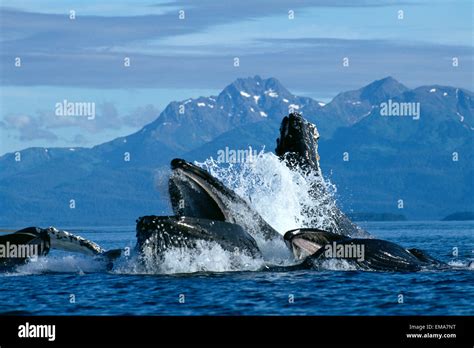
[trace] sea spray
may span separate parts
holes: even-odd
[[[262,258],[255,258],[249,255],[244,252],[238,251],[233,252],[225,250],[218,244],[214,242],[202,241],[197,241],[195,248],[179,247],[173,247],[166,250],[158,256],[152,248],[143,248],[143,255],[134,255],[130,259],[119,261],[114,267],[113,272],[121,274],[172,274],[206,272],[256,271],[263,268],[265,264]]]
[[[254,209],[274,228],[282,235],[287,231],[294,228],[309,227],[319,228],[325,230],[335,223],[332,211],[335,204],[334,194],[337,188],[329,181],[324,179],[317,173],[309,173],[289,168],[275,155],[271,153],[266,153],[250,162],[222,165],[212,158],[197,164],[209,172],[249,202]],[[316,182],[326,189],[320,196],[316,198],[310,193]]]
[[[16,268],[16,272],[23,274],[61,273],[75,273],[79,274],[99,272],[105,272],[107,268],[104,260],[94,258],[84,255],[66,255],[62,252],[56,252],[58,253],[48,255],[48,257],[43,257],[39,258],[35,261],[31,261]]]

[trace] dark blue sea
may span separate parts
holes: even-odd
[[[474,315],[474,267],[468,267],[474,256],[474,222],[374,222],[361,224],[374,236],[396,242],[406,247],[424,249],[433,256],[451,264],[453,269],[440,271],[423,271],[416,273],[392,273],[345,270],[278,272],[246,271],[182,273],[186,266],[176,269],[181,273],[174,273],[169,269],[163,274],[143,274],[130,268],[107,271],[102,266],[82,257],[52,253],[45,259],[22,267],[15,272],[0,275],[0,314],[25,315]],[[135,240],[134,226],[126,227],[91,227],[69,228],[70,231],[84,236],[107,248],[133,247]],[[456,247],[459,255],[452,255]]]

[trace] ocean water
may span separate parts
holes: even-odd
[[[371,222],[362,225],[375,236],[396,242],[404,246],[424,249],[437,258],[454,266],[451,270],[410,273],[364,272],[335,267],[322,271],[273,272],[232,269],[227,258],[214,248],[200,254],[193,260],[171,255],[167,266],[161,269],[161,273],[145,273],[133,265],[132,259],[110,272],[106,271],[103,264],[86,257],[66,255],[59,252],[53,252],[44,259],[21,267],[15,272],[0,275],[0,314],[35,315],[474,315],[474,268],[468,266],[473,259],[474,239],[474,222]],[[69,230],[95,241],[107,248],[133,246],[135,239],[134,226],[126,227],[93,227],[71,228]],[[192,266],[193,262],[203,268],[226,270],[221,272],[197,271]],[[251,269],[256,266],[244,261],[243,268]],[[458,257],[453,256],[453,248],[458,248]],[[401,294],[404,302],[399,303]]]
[[[195,250],[167,250],[159,263],[150,255],[145,255],[145,262],[137,262],[133,249],[135,242],[135,226],[118,227],[96,226],[77,227],[56,226],[90,239],[107,249],[130,247],[133,253],[115,262],[113,270],[108,270],[103,262],[87,257],[53,251],[46,257],[17,268],[14,272],[0,275],[0,314],[65,315],[474,315],[474,222],[374,222],[361,225],[374,236],[398,243],[408,248],[418,248],[453,266],[449,270],[409,273],[367,272],[352,270],[342,263],[328,263],[324,270],[281,272],[262,271],[264,264],[288,262],[292,257],[284,243],[260,244],[264,259],[255,259],[245,255],[225,251],[217,244],[203,243]],[[320,182],[327,187],[327,194],[316,197],[310,196],[311,182],[322,180],[321,176],[292,171],[273,154],[267,154],[253,161],[239,165],[222,166],[211,160],[199,164],[243,197],[280,233],[299,227],[317,227],[325,229],[331,221],[331,208],[337,199],[337,188],[328,181]],[[303,207],[317,207],[309,218]]]

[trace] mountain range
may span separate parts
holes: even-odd
[[[295,96],[276,79],[257,76],[233,81],[219,95],[171,102],[156,119],[135,133],[89,148],[31,148],[20,150],[21,160],[17,161],[18,153],[9,153],[0,157],[0,204],[2,208],[0,224],[6,226],[43,225],[99,225],[132,224],[139,215],[171,213],[166,198],[166,181],[169,161],[176,156],[191,160],[201,160],[213,156],[226,147],[233,149],[262,148],[273,152],[281,118],[291,111],[299,112],[310,121],[316,124],[320,133],[319,149],[323,173],[337,186],[337,198],[344,211],[357,213],[366,212],[401,214],[411,219],[438,219],[456,211],[474,211],[474,94],[466,89],[434,85],[410,89],[391,77],[378,80],[357,90],[340,93],[326,104],[307,97]],[[406,116],[382,116],[383,103],[402,106],[419,105],[419,117]]]

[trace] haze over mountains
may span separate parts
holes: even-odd
[[[281,119],[291,110],[299,112],[318,127],[321,136],[319,148],[323,173],[337,185],[339,201],[344,211],[402,214],[412,219],[438,219],[457,211],[474,211],[474,95],[471,91],[445,86],[426,86],[410,89],[390,77],[376,81],[358,90],[340,93],[327,105],[310,98],[294,96],[277,79],[256,77],[235,80],[217,96],[203,97],[170,103],[159,116],[136,133],[90,148],[32,148],[21,150],[21,161],[15,161],[16,153],[10,153],[0,157],[0,202],[2,209],[0,224],[5,226],[54,225],[132,224],[139,215],[170,213],[163,190],[157,189],[157,180],[166,181],[166,169],[171,158],[180,157],[193,161],[217,156],[217,152],[227,147],[234,150],[266,147],[266,151],[273,151]],[[409,116],[381,116],[381,104],[390,101],[396,103],[419,103],[421,116],[417,120]],[[73,198],[75,209],[69,208]]]

